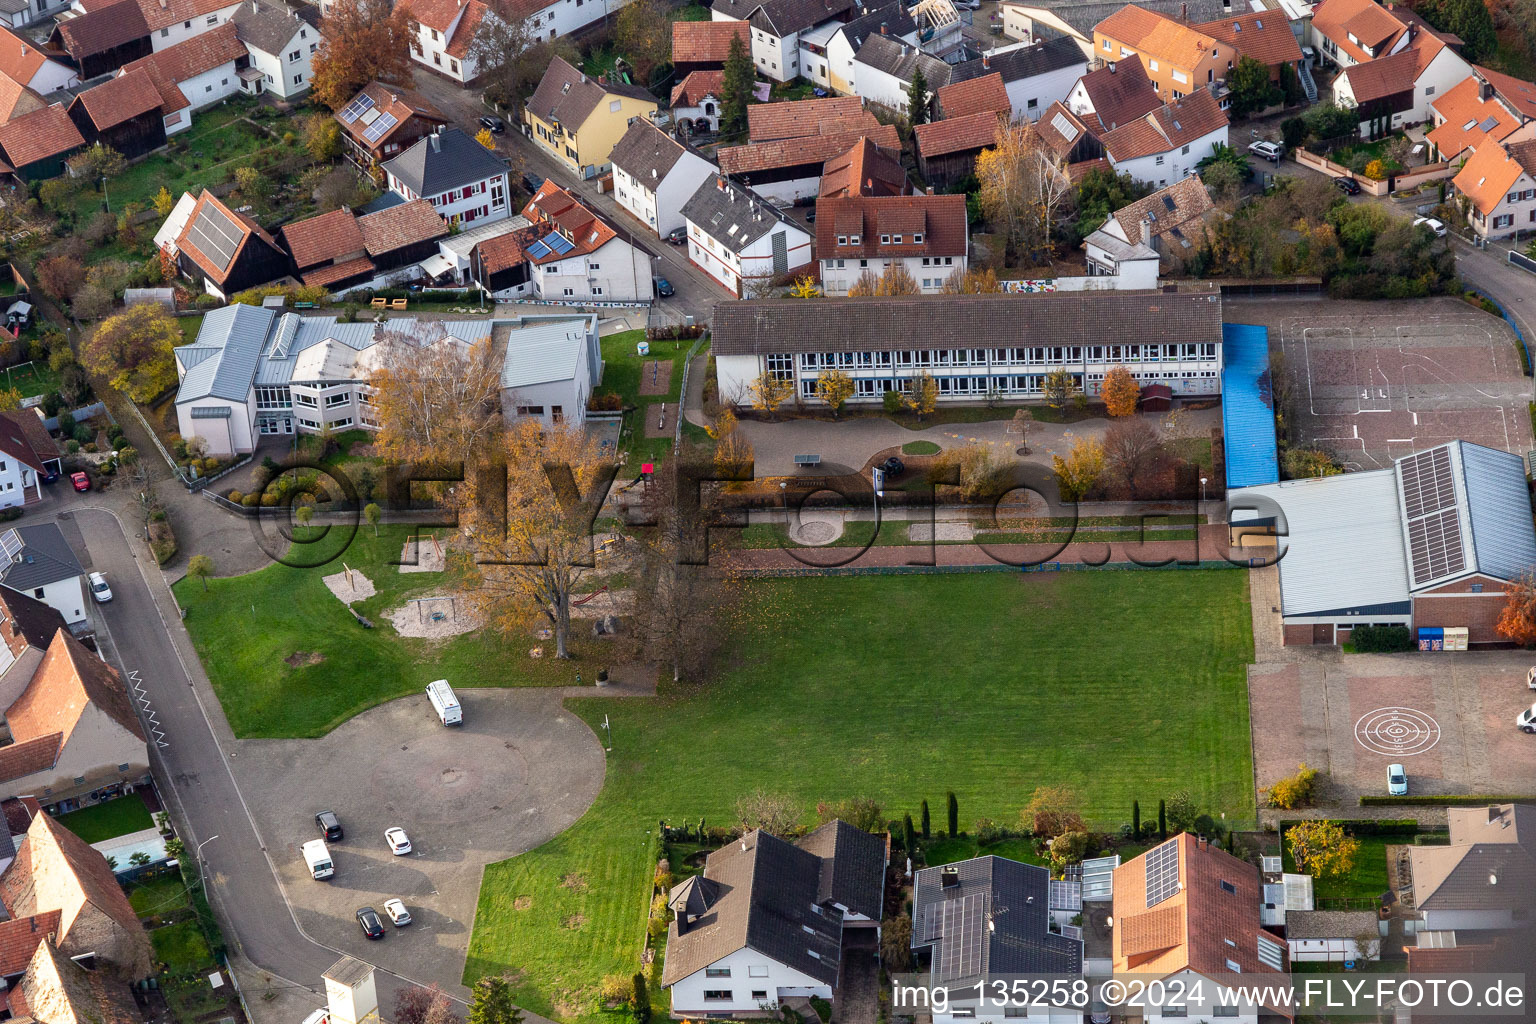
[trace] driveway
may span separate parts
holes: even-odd
[[[286,897],[304,931],[322,943],[394,971],[439,982],[447,991],[467,995],[458,984],[473,924],[483,867],[540,845],[572,824],[594,800],[604,780],[604,754],[596,738],[578,717],[562,709],[557,691],[463,690],[464,726],[442,727],[423,694],[402,698],[357,716],[319,740],[237,740],[235,774],[263,834]],[[328,881],[313,881],[302,862],[300,845],[318,836],[312,816],[321,809],[335,810],[345,827],[345,839],[330,846],[337,873]],[[362,937],[354,911],[365,905],[379,910],[391,896],[405,900],[415,923],[373,943]],[[412,840],[413,854],[395,857],[384,846],[383,832],[391,826],[403,826]]]

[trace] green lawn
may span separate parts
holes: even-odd
[[[1129,820],[1134,798],[1146,807],[1185,789],[1210,813],[1245,821],[1254,817],[1245,669],[1253,654],[1245,573],[1211,570],[814,578],[753,584],[736,648],[721,679],[704,689],[666,684],[655,701],[582,698],[569,706],[594,727],[609,718],[613,743],[604,790],[574,827],[529,854],[486,868],[466,968],[466,983],[490,972],[515,971],[518,1003],[537,1013],[572,1019],[597,1017],[595,987],[605,974],[632,974],[640,948],[660,819],[730,822],[738,796],[758,787],[787,793],[810,810],[817,800],[868,795],[892,818],[956,791],[962,820],[1014,821],[1036,785],[1068,785],[1083,794],[1082,812],[1096,825],[1110,830]]]
[[[18,389],[23,398],[50,394],[58,389],[59,377],[46,363],[34,361],[6,369],[4,385]]]
[[[147,917],[170,913],[190,906],[186,886],[179,874],[174,873],[155,878],[149,881],[133,885],[128,892],[129,902],[138,916]]]
[[[189,920],[150,931],[150,936],[157,961],[165,964],[167,972],[173,974],[184,974],[204,969],[211,970],[217,966],[212,953],[196,920]]]
[[[650,354],[643,357],[637,353],[637,343],[645,340],[644,331],[636,330],[609,335],[601,340],[604,368],[603,380],[597,392],[615,392],[622,397],[625,408],[634,410],[625,414],[624,425],[628,432],[620,447],[638,460],[657,460],[672,454],[673,437],[646,438],[643,434],[647,417],[656,418],[650,407],[664,402],[674,406],[680,401],[685,356],[694,343],[690,340],[651,342]],[[670,381],[666,394],[641,396],[639,392],[644,363],[653,360],[672,360]]]
[[[1388,890],[1386,850],[1387,845],[1412,845],[1412,836],[1357,836],[1360,846],[1353,871],[1341,878],[1314,878],[1314,895],[1318,900],[1347,899],[1376,899]],[[1288,848],[1282,842],[1284,871],[1296,871],[1295,865]],[[1282,823],[1282,828],[1289,823]]]
[[[135,795],[129,795],[59,816],[57,820],[86,842],[95,843],[154,827],[154,822],[143,801]]]
[[[195,342],[205,317],[202,313],[188,316],[178,316],[176,320],[182,336],[182,344],[189,344]]]
[[[431,679],[448,677],[454,686],[533,686],[575,683],[575,672],[597,668],[580,657],[595,642],[573,629],[576,662],[528,659],[532,639],[503,640],[489,630],[475,631],[441,642],[400,637],[383,614],[413,596],[445,594],[458,590],[455,574],[401,574],[396,566],[408,529],[383,527],[377,540],[364,524],[340,558],[313,570],[276,564],[240,577],[209,580],[206,594],[199,579],[182,579],[174,588],[188,628],[237,737],[312,737],[322,735],[349,717],[380,702],[421,690]],[[343,571],[343,564],[366,574],[378,590],[375,596],[354,606],[377,626],[364,630],[322,583],[322,577]],[[339,529],[313,544],[316,553],[302,558],[318,562],[337,548],[348,532]],[[285,660],[298,653],[322,656],[320,663],[292,666]]]

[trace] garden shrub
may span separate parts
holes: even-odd
[[[226,495],[227,500],[236,504],[242,504],[245,494],[237,489],[231,489]]]
[[[992,819],[982,818],[977,821],[974,826],[976,840],[979,846],[986,846],[997,842],[1006,837],[1006,830]]]
[[[1268,792],[1268,802],[1271,807],[1283,809],[1295,809],[1310,804],[1314,798],[1318,771],[1302,763],[1295,774],[1277,781]]]
[[[1350,640],[1356,651],[1364,653],[1397,652],[1414,650],[1416,646],[1414,638],[1407,626],[1398,625],[1387,625],[1381,626],[1363,625],[1355,627],[1351,633]]]

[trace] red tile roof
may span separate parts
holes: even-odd
[[[178,25],[187,21],[197,21],[231,4],[229,0],[137,0],[142,16],[152,32]]]
[[[820,135],[841,134],[878,125],[874,116],[863,109],[862,100],[855,96],[825,98],[749,105],[747,109],[749,142],[760,142]]]
[[[469,0],[464,16],[445,50],[448,55],[462,60],[468,57],[470,49],[486,16],[491,13],[489,8],[479,0]]]
[[[409,202],[357,218],[357,226],[362,235],[367,252],[374,257],[409,245],[446,237],[448,233],[447,225],[426,199]]]
[[[24,428],[21,422],[26,418],[37,419],[31,410],[24,409],[11,413],[0,413],[0,451],[14,458],[38,472],[42,470],[42,462]]]
[[[553,262],[575,255],[584,255],[595,251],[617,236],[614,229],[583,204],[574,196],[549,179],[540,188],[521,212],[533,225],[557,231],[574,247],[562,253],[552,252],[541,259],[530,259],[534,263]]]
[[[983,76],[942,86],[936,93],[939,109],[945,119],[960,117],[982,112],[988,112],[1000,115],[1011,115],[1011,105],[1001,73],[995,72]]]
[[[16,859],[0,874],[0,900],[15,918],[59,909],[71,915],[61,923],[65,933],[56,940],[63,943],[86,905],[107,916],[130,936],[136,936],[148,947],[148,939],[105,857],[46,813],[35,816],[17,851]],[[45,871],[53,882],[44,898],[62,896],[70,901],[64,906],[40,906],[35,876]],[[60,893],[58,883],[62,876],[75,882],[73,893]]]
[[[65,629],[59,629],[26,688],[5,714],[13,736],[18,740],[60,733],[67,742],[85,710],[92,705],[103,712],[120,727],[141,741],[145,738],[125,687],[115,670],[73,638]]]
[[[1303,54],[1283,9],[1247,12],[1195,25],[1196,29],[1234,48],[1240,56],[1246,56],[1270,66],[1300,62]]]
[[[77,61],[149,35],[150,29],[138,3],[133,0],[116,0],[99,7],[93,7],[86,13],[58,22],[54,30],[66,51]]]
[[[713,70],[701,70],[691,72],[674,88],[669,102],[673,108],[699,106],[707,95],[713,95],[718,99],[723,89],[723,71]],[[742,22],[726,24],[748,24]]]
[[[162,103],[161,93],[147,70],[140,69],[122,74],[77,95],[72,105],[81,107],[99,132],[127,122],[142,115],[160,110]]]
[[[481,0],[409,0],[406,5],[410,19],[447,36],[457,17],[459,21],[445,47],[445,52],[452,56],[462,59],[466,56],[482,21],[489,10]]]
[[[1198,28],[1130,4],[1102,20],[1094,29],[1095,36],[1105,36],[1150,57],[1162,59],[1177,67],[1189,68],[1199,63],[1218,41]],[[1283,13],[1276,13],[1276,17],[1284,23]]]
[[[1536,84],[1480,66],[1474,66],[1476,72],[1492,84],[1502,98],[1516,108],[1524,117],[1536,119]]]
[[[360,256],[353,259],[301,272],[300,279],[305,285],[318,287],[328,285],[376,270],[374,262],[366,256]]]
[[[319,264],[365,251],[363,235],[351,210],[343,208],[286,225],[279,233],[296,265],[301,271]]]
[[[1343,72],[1356,103],[1360,104],[1411,91],[1419,70],[1417,53],[1411,49],[1406,49],[1395,54],[1349,67]]]
[[[18,422],[22,434],[33,453],[40,463],[44,460],[58,458],[60,454],[58,443],[49,435],[38,408],[20,410],[6,415]]]
[[[24,85],[29,84],[36,73],[47,61],[47,57],[35,42],[23,38],[3,28],[0,28],[0,73],[13,79]]]
[[[1079,81],[1095,113],[1107,130],[1145,115],[1160,106],[1162,102],[1151,82],[1139,57],[1132,55],[1109,64],[1082,77]]]
[[[0,150],[15,169],[70,152],[85,145],[85,141],[61,103],[56,103],[0,125]]]
[[[1066,158],[1085,136],[1103,134],[1103,127],[1093,113],[1078,117],[1059,101],[1052,104],[1035,124],[1035,128],[1042,141],[1059,157]]]
[[[1536,177],[1536,142],[1523,142],[1514,144],[1503,143],[1483,146],[1472,155],[1453,180],[1456,190],[1470,199],[1477,210],[1485,216],[1491,215],[1506,198],[1523,173]]]
[[[240,253],[253,236],[273,248],[278,248],[275,240],[252,219],[231,209],[205,189],[196,202],[176,242],[177,250],[186,256],[213,281],[222,282],[237,261]],[[221,265],[215,257],[202,252],[190,238],[190,231],[204,211],[205,207],[211,207],[223,213],[231,222],[242,230],[241,238],[235,247],[228,263]]]
[[[413,117],[420,117],[437,124],[448,124],[449,118],[424,96],[412,89],[378,82],[371,82],[359,91],[358,96],[368,95],[380,115],[389,114],[395,117],[396,124],[376,140],[364,137],[368,127],[360,118],[349,124],[337,117],[338,122],[346,133],[370,152],[381,151],[394,134]]]
[[[1521,118],[1493,96],[1482,98],[1483,84],[1475,77],[1467,77],[1431,104],[1442,122],[1427,134],[1428,140],[1436,146],[1441,160],[1454,160],[1467,149],[1480,147],[1485,141],[1499,142],[1521,126]]]
[[[1399,35],[1406,30],[1406,24],[1374,0],[1324,0],[1313,10],[1312,29],[1330,39],[1339,49],[1360,63],[1374,59],[1364,46],[1374,47],[1377,56],[1385,55]],[[1349,37],[1352,33],[1360,43],[1351,42]]]
[[[479,243],[476,247],[480,255],[481,264],[485,273],[492,274],[517,266],[526,260],[525,248],[540,236],[537,228],[524,228],[487,239]]]
[[[0,781],[11,782],[51,768],[56,762],[64,738],[61,733],[53,733],[13,743],[0,748]]]
[[[913,195],[903,196],[819,198],[816,205],[816,242],[819,259],[838,258],[965,256],[968,245],[968,221],[964,195]],[[904,239],[900,245],[893,241],[898,233]],[[856,234],[860,239],[857,245],[849,243]],[[913,240],[916,233],[922,233],[922,242]]]
[[[1000,119],[994,114],[983,112],[915,126],[914,133],[917,151],[925,158],[985,148],[995,144],[1000,127]]]
[[[907,174],[898,156],[881,148],[868,138],[863,136],[847,152],[827,160],[823,167],[819,191],[820,197],[836,197],[861,195],[884,196],[904,195],[913,191]]]
[[[844,152],[861,138],[868,137],[877,145],[893,151],[900,151],[900,136],[893,125],[878,125],[872,130],[829,136],[813,136],[764,142],[720,149],[716,155],[720,167],[726,174],[743,174],[757,171],[814,164],[821,165],[834,156]]]
[[[11,976],[25,971],[38,947],[49,935],[57,932],[60,926],[61,910],[53,909],[40,914],[0,922],[0,976]]]
[[[731,38],[739,37],[750,53],[750,24],[745,21],[677,21],[672,24],[672,64],[699,63],[715,63],[723,65],[728,56]]]
[[[178,84],[247,55],[247,48],[237,37],[237,28],[232,22],[213,29],[123,66],[122,73],[126,74],[141,69],[149,72],[162,95],[162,109],[167,113],[182,109],[191,104],[180,91]]]
[[[1118,162],[1176,149],[1228,125],[1227,116],[1211,93],[1204,89],[1199,89],[1182,99],[1163,106],[1141,118],[1105,133],[1101,140],[1110,159]]]
[[[47,105],[46,100],[33,90],[5,75],[0,75],[0,123],[25,114],[41,109]]]

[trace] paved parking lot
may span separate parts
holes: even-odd
[[[561,707],[559,692],[524,690],[460,690],[466,724],[454,729],[441,726],[423,694],[400,699],[357,716],[320,740],[237,740],[232,764],[278,870],[283,891],[304,930],[320,942],[415,978],[457,979],[462,971],[484,866],[536,847],[569,826],[588,808],[601,788],[605,766],[603,749],[585,723]],[[318,835],[312,816],[323,808],[337,811],[345,828],[345,840],[330,846],[337,873],[328,881],[313,881],[302,862],[300,845]],[[404,899],[415,922],[400,932],[387,925],[385,940],[370,942],[363,937],[353,914],[364,905],[380,910],[390,896]],[[410,856],[394,857],[384,845],[383,832],[395,824],[406,829],[415,849]]]
[[[1536,778],[1536,738],[1517,731],[1513,719],[1536,698],[1525,686],[1525,674],[1534,659],[1528,652],[1512,651],[1384,655],[1344,655],[1334,650],[1308,650],[1291,662],[1254,665],[1249,670],[1250,707],[1257,788],[1262,790],[1304,762],[1332,776],[1322,800],[1352,807],[1360,794],[1385,794],[1387,764],[1404,764],[1414,793],[1526,793]]]
[[[1531,433],[1526,406],[1530,385],[1522,373],[1514,335],[1506,323],[1452,298],[1381,303],[1333,302],[1235,303],[1228,307],[1227,320],[1267,325],[1271,350],[1281,352],[1294,388],[1293,416],[1296,437],[1302,444],[1315,444],[1337,453],[1351,470],[1378,469],[1405,455],[1457,438],[1521,454],[1530,449]]]

